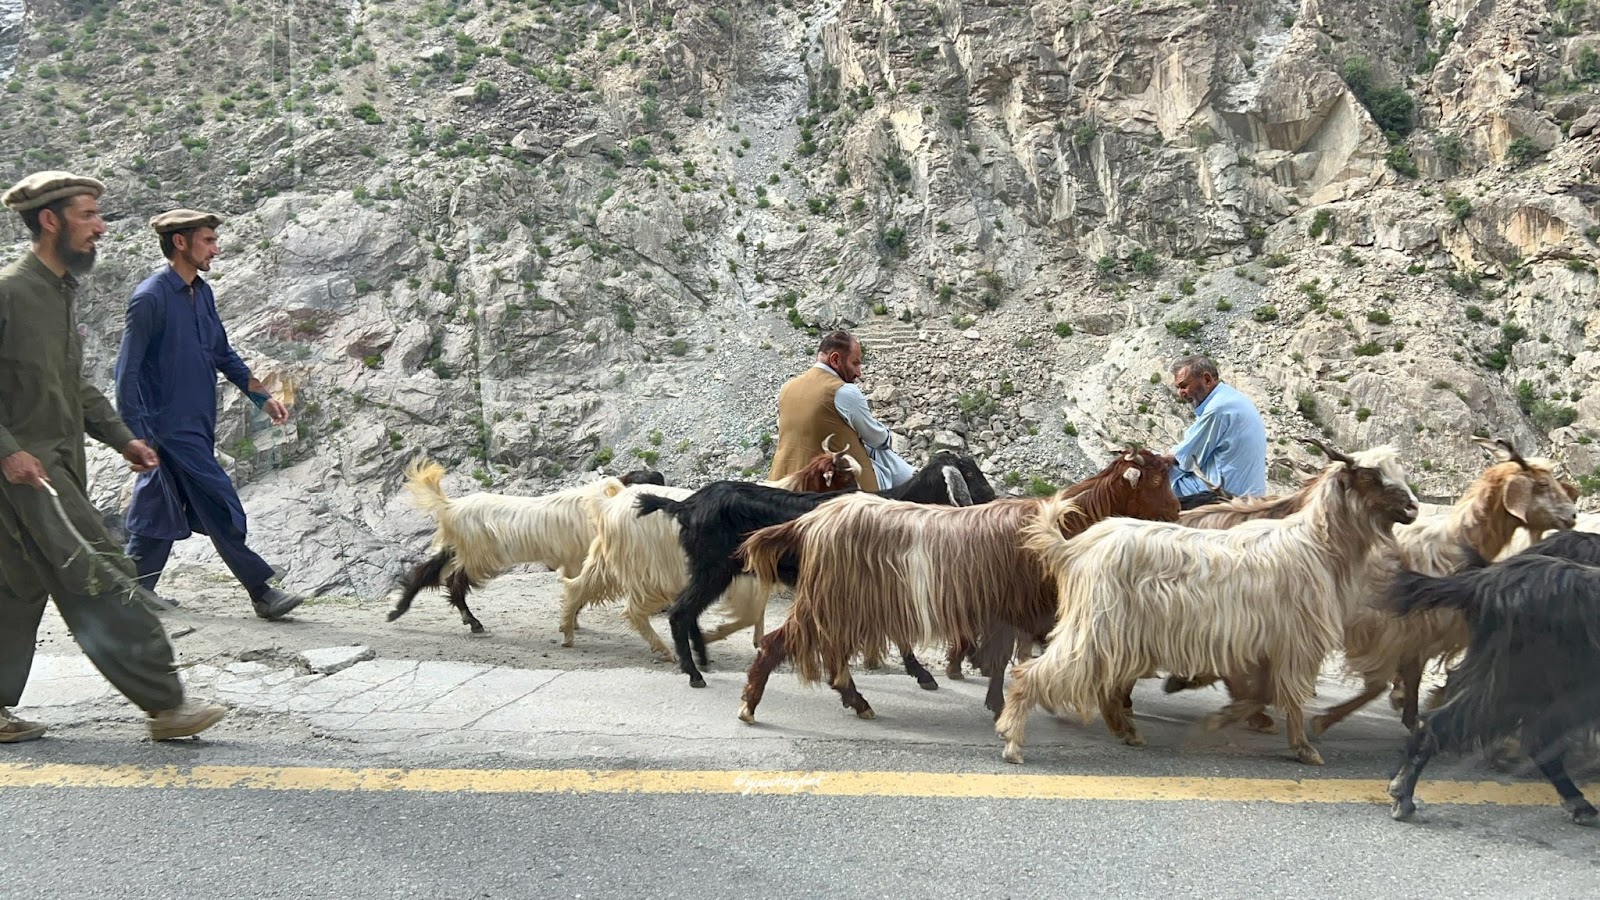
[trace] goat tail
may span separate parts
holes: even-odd
[[[743,571],[754,574],[763,584],[775,584],[779,582],[778,570],[780,561],[787,553],[798,553],[804,544],[805,530],[796,519],[789,522],[756,530],[747,536],[736,552],[736,558],[743,560]]]
[[[430,516],[436,518],[450,507],[451,500],[444,492],[441,485],[442,479],[447,473],[443,466],[424,457],[419,457],[408,464],[404,474],[404,484],[415,506]]]
[[[1471,615],[1478,607],[1476,592],[1458,576],[1434,577],[1407,569],[1401,569],[1394,575],[1384,606],[1395,615],[1403,617],[1422,611],[1441,609],[1452,609]]]
[[[603,502],[618,495],[627,487],[620,479],[613,477],[607,477],[598,482],[598,492],[590,494],[584,498],[583,504],[586,516],[592,524],[598,527],[603,519]]]
[[[683,506],[682,502],[664,496],[653,494],[641,494],[636,502],[636,517],[643,517],[661,511],[665,512],[675,517],[680,514]]]
[[[1065,535],[1081,533],[1086,523],[1086,515],[1075,500],[1055,497],[1044,501],[1036,515],[1024,525],[1022,532],[1023,546],[1046,563],[1048,568],[1054,570],[1068,558],[1069,539]]]

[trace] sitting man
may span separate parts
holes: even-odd
[[[862,371],[862,346],[848,332],[836,331],[822,338],[813,367],[787,381],[780,390],[777,445],[768,479],[777,480],[803,468],[822,450],[822,442],[831,434],[835,436],[829,446],[835,451],[848,442],[848,454],[862,467],[858,482],[862,491],[882,491],[909,480],[915,473],[909,464],[890,448],[890,431],[870,415],[865,397],[855,383]]]
[[[1182,509],[1190,509],[1221,499],[1212,486],[1219,486],[1233,496],[1262,496],[1266,494],[1266,439],[1264,423],[1254,403],[1238,390],[1220,381],[1216,364],[1206,356],[1192,355],[1177,360],[1170,369],[1179,395],[1195,408],[1196,418],[1167,459],[1173,467],[1170,479]]]

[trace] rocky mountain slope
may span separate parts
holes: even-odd
[[[242,483],[259,543],[307,589],[375,592],[427,530],[396,490],[404,461],[425,451],[453,467],[449,488],[535,493],[648,461],[680,484],[765,471],[778,384],[806,363],[819,328],[853,327],[867,345],[865,387],[915,462],[934,446],[964,447],[1019,493],[1082,476],[1125,442],[1170,445],[1189,420],[1167,386],[1166,363],[1183,352],[1208,351],[1268,415],[1279,482],[1312,461],[1293,438],[1322,431],[1344,447],[1394,443],[1424,496],[1449,499],[1484,465],[1474,434],[1498,435],[1559,460],[1590,494],[1600,486],[1600,317],[1595,270],[1600,221],[1600,10],[1581,0],[1202,2],[1185,0],[695,3],[684,0],[278,0],[273,3],[25,0],[14,49],[1,40],[0,181],[46,166],[85,170],[106,179],[112,230],[86,296],[95,376],[109,381],[127,290],[160,260],[146,217],[178,203],[227,215],[214,281],[231,336],[254,367],[293,392],[295,422],[274,430],[228,391],[222,449]],[[102,453],[96,497],[112,510],[126,480]],[[13,216],[0,235],[18,251],[25,235]],[[191,541],[181,559],[211,558]]]

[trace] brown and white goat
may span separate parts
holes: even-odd
[[[1332,471],[1318,481],[1303,510],[1284,519],[1253,521],[1222,531],[1120,519],[1098,523],[1069,541],[1060,532],[1061,517],[1077,513],[1069,501],[1052,501],[1024,531],[1027,548],[1038,555],[1059,587],[1058,619],[1042,655],[1017,665],[996,730],[1005,741],[1004,759],[1020,764],[1026,717],[1037,704],[1060,714],[1072,709],[1086,718],[1098,710],[1112,733],[1132,745],[1143,745],[1126,703],[1135,681],[1151,671],[1254,673],[1256,685],[1207,722],[1212,728],[1249,718],[1270,702],[1286,710],[1290,745],[1303,763],[1321,764],[1321,756],[1305,737],[1302,705],[1312,696],[1322,661],[1339,644],[1342,622],[1373,550],[1393,546],[1392,525],[1415,520],[1417,504],[1391,449],[1382,448],[1355,459],[1330,453]]]
[[[649,486],[617,487],[588,498],[587,505],[593,536],[579,570],[572,576],[563,576],[562,647],[572,647],[580,609],[625,597],[624,616],[652,650],[670,661],[673,654],[649,622],[650,617],[666,609],[689,582],[688,564],[680,542],[680,525],[672,516],[637,516],[637,500],[644,494],[682,500],[694,493],[689,489]],[[831,434],[823,442],[823,450],[803,468],[778,481],[761,483],[784,490],[822,493],[857,489],[860,464],[848,456],[849,444],[837,451],[830,449]],[[764,613],[772,589],[749,579],[736,579],[721,598],[731,617],[705,637],[711,643],[744,628],[753,627],[753,643],[762,638]]]
[[[790,657],[803,684],[827,678],[845,704],[864,719],[875,716],[855,686],[847,665],[855,655],[880,656],[891,646],[910,647],[920,642],[970,643],[980,647],[981,667],[992,673],[986,705],[998,715],[1003,698],[1004,663],[1017,635],[1042,636],[1054,619],[1055,589],[1037,560],[1022,550],[1019,531],[1043,506],[1043,499],[1010,499],[969,507],[927,506],[890,501],[868,494],[852,494],[824,504],[791,521],[754,532],[740,545],[746,569],[768,583],[778,580],[781,560],[799,558],[794,601],[784,625],[763,639],[744,688],[740,719],[751,723],[773,669]],[[1080,516],[1067,526],[1072,534],[1094,521],[1117,514],[1175,522],[1179,508],[1161,458],[1145,450],[1129,450],[1075,490]]]
[[[1577,512],[1567,485],[1558,480],[1548,460],[1523,458],[1508,441],[1494,443],[1480,442],[1502,459],[1481,473],[1449,512],[1395,528],[1399,564],[1408,570],[1428,576],[1445,576],[1459,571],[1475,558],[1496,559],[1520,529],[1535,534],[1574,527]],[[1355,605],[1344,626],[1344,669],[1365,680],[1362,693],[1312,719],[1312,734],[1319,734],[1370,702],[1395,682],[1404,725],[1409,728],[1416,726],[1421,676],[1425,665],[1435,659],[1447,659],[1466,649],[1470,633],[1465,621],[1454,609],[1434,609],[1400,618],[1367,603]],[[1369,586],[1369,598],[1381,597],[1387,592],[1394,568],[1379,566],[1373,570],[1378,580]]]

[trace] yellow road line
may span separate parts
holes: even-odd
[[[941,773],[877,771],[766,771],[410,769],[222,766],[156,767],[55,764],[0,764],[0,789],[39,788],[143,788],[209,790],[244,789],[281,791],[572,794],[729,794],[1075,800],[1315,803],[1389,803],[1383,781],[1363,779],[1288,779]],[[1551,805],[1558,800],[1549,784],[1445,781],[1426,781],[1420,791],[1430,803],[1514,805]]]

